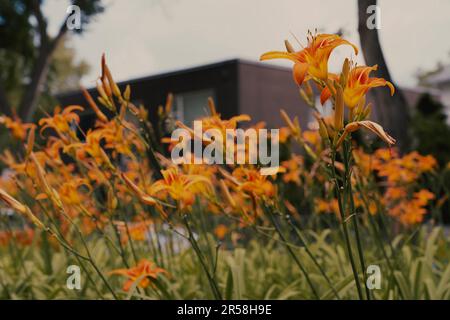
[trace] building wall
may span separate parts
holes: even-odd
[[[280,109],[284,109],[291,117],[297,115],[301,125],[304,129],[311,118],[311,110],[300,97],[297,85],[293,82],[291,69],[268,66],[263,63],[240,62],[238,72],[239,81],[238,85],[239,99],[239,112],[252,116],[252,122],[265,121],[268,128],[277,128],[285,125],[280,116]]]
[[[176,96],[185,93],[189,93],[196,92],[207,89],[212,89],[218,111],[226,118],[233,116],[238,113],[237,66],[237,59],[190,69],[137,79],[122,82],[118,84],[123,91],[128,83],[131,88],[131,98],[134,103],[138,104],[142,104],[149,110],[151,119],[155,119],[158,105],[164,105],[168,94],[172,93]],[[58,95],[57,97],[62,106],[73,104],[83,105],[87,108],[87,104],[80,91],[69,93]],[[93,114],[88,108],[81,122],[87,127],[93,123]],[[96,89],[89,89],[95,100],[98,95]],[[207,108],[207,101],[206,97],[202,107]]]

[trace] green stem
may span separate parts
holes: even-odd
[[[352,189],[351,178],[351,142],[347,141],[344,141],[344,154],[345,176],[345,181],[347,188],[347,194],[350,200],[350,217],[352,220],[357,246],[358,254],[363,275],[365,292],[366,292],[367,300],[370,300],[370,291],[366,284],[366,280],[367,278],[365,261],[362,247],[362,243],[359,232],[358,222],[358,218],[356,215]]]
[[[263,204],[264,211],[275,228],[280,238],[285,245],[286,248],[303,274],[304,274],[305,278],[313,293],[316,299],[320,299],[320,297],[314,285],[307,272],[307,271],[298,258],[292,249],[287,242],[282,232],[276,222],[271,212],[269,212],[267,207]]]
[[[401,287],[398,282],[396,277],[394,275],[394,268],[392,264],[381,240],[382,236],[376,223],[374,219],[369,210],[369,205],[365,196],[364,195],[360,181],[357,178],[357,188],[361,196],[362,201],[366,210],[367,215],[368,215],[371,228],[379,248],[381,251],[384,258],[385,259],[392,277],[396,285],[399,290],[399,293],[402,299],[404,299],[404,295]],[[394,261],[395,264],[395,258]]]
[[[331,281],[319,263],[310,250],[303,236],[298,229],[292,222],[290,219],[290,217],[286,217],[286,219],[291,228],[297,236],[301,243],[305,249],[306,252],[313,262],[316,265],[320,272],[323,276],[337,299],[341,299],[338,293],[334,287]]]
[[[331,166],[332,174],[332,178],[335,184],[335,192],[338,199],[339,210],[341,218],[341,223],[343,230],[348,254],[357,290],[360,300],[363,300],[363,296],[358,274],[358,273],[354,259],[351,244],[348,230],[347,225],[345,211],[343,205],[341,192],[341,188],[337,179],[335,164],[336,151],[333,147],[332,154],[332,162]]]
[[[219,289],[216,282],[212,276],[211,275],[203,259],[200,248],[199,247],[192,231],[189,225],[189,221],[188,220],[187,215],[183,215],[183,220],[189,235],[189,240],[194,250],[197,255],[200,262],[204,270],[210,284],[212,291],[214,295],[217,300],[223,300]]]

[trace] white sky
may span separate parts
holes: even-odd
[[[72,44],[77,52],[77,57],[86,60],[92,67],[91,73],[83,79],[84,85],[93,85],[98,74],[101,54],[105,52],[114,76],[118,81],[234,58],[240,58],[257,61],[261,53],[271,50],[283,49],[283,39],[290,39],[294,45],[293,32],[304,44],[307,29],[333,32],[343,27],[347,39],[359,46],[359,39],[357,31],[357,0],[157,0],[106,0],[107,7],[104,13],[98,16],[83,35],[72,37]],[[381,42],[387,62],[395,81],[404,86],[414,86],[416,81],[414,76],[419,68],[427,70],[433,68],[438,61],[450,62],[450,0],[381,0],[380,4],[381,12]],[[50,30],[54,32],[65,15],[68,2],[60,0],[47,0],[45,10],[49,18]],[[343,57],[351,53],[351,49],[340,47],[332,57],[329,69],[336,70]],[[290,61],[278,61],[278,65],[291,66]],[[358,61],[363,62],[361,56]]]

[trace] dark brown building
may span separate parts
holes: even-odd
[[[176,118],[188,124],[198,117],[207,114],[207,98],[212,96],[216,103],[218,111],[226,119],[238,114],[247,114],[251,116],[253,123],[265,121],[268,128],[275,128],[285,125],[280,116],[279,111],[282,107],[291,117],[297,115],[302,128],[306,128],[309,122],[313,121],[311,109],[301,98],[297,87],[292,78],[292,72],[290,68],[284,68],[271,65],[261,62],[252,62],[236,59],[207,65],[130,80],[119,83],[122,91],[128,83],[131,87],[132,99],[137,104],[142,104],[150,110],[150,114],[155,118],[157,107],[164,104],[168,93],[174,93],[174,104],[173,108]],[[82,94],[78,91],[69,93],[61,94],[57,97],[62,106],[73,104],[85,106],[87,105]],[[423,94],[423,90],[402,88],[403,92],[411,108],[415,106],[419,97]],[[87,110],[82,121],[82,127],[90,127],[95,119],[90,115],[91,111]],[[96,89],[89,89],[94,98],[97,94]],[[325,113],[331,113],[331,108],[327,107]],[[316,104],[321,105],[317,100]],[[377,90],[387,90],[381,88]]]
[[[272,66],[261,62],[250,62],[236,59],[188,69],[135,79],[119,83],[122,90],[128,83],[131,87],[132,98],[134,102],[145,105],[154,116],[158,105],[164,104],[168,93],[174,93],[174,113],[177,118],[188,123],[207,112],[207,98],[211,96],[215,100],[218,111],[226,119],[237,114],[249,114],[252,118],[252,123],[265,121],[269,129],[284,125],[279,114],[280,107],[285,109],[290,116],[298,115],[301,125],[305,126],[311,119],[310,109],[299,96],[298,88],[293,81],[291,69]],[[61,94],[57,97],[62,106],[72,104],[87,105],[80,92]],[[88,111],[83,120],[85,126],[93,120]],[[96,96],[96,89],[90,89],[91,93]]]

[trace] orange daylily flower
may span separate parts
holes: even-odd
[[[28,129],[32,129],[36,125],[29,123],[23,123],[20,118],[13,118],[15,119],[5,116],[0,116],[0,123],[5,125],[11,132],[12,136],[17,139],[22,141],[26,139]]]
[[[121,275],[127,277],[128,279],[123,286],[123,291],[128,291],[135,282],[139,280],[138,286],[145,289],[150,285],[154,285],[153,283],[157,278],[159,274],[167,274],[167,271],[163,269],[158,267],[152,262],[146,259],[142,259],[137,266],[132,268],[126,269],[117,269],[108,273],[111,275]]]
[[[133,240],[138,241],[143,241],[148,239],[150,231],[149,227],[154,223],[150,220],[143,220],[145,221],[131,222],[127,223],[123,221],[114,221],[114,223],[117,227],[120,233],[121,242],[124,244],[128,243],[129,237]]]
[[[433,170],[437,164],[437,161],[431,155],[423,156],[416,152],[412,152],[399,158],[396,149],[392,150],[392,154],[391,156],[388,149],[379,149],[374,153],[373,168],[378,171],[378,175],[382,177],[386,177],[388,182],[392,184],[397,183],[410,183],[417,179],[421,174]]]
[[[405,198],[407,195],[407,191],[404,189],[406,188],[398,187],[392,187],[388,188],[385,194],[385,197],[390,200],[396,200]]]
[[[242,191],[245,193],[250,194],[255,196],[266,197],[271,198],[275,196],[276,190],[274,185],[267,179],[269,177],[265,175],[261,175],[260,171],[255,169],[250,169],[239,167],[233,171],[232,176],[237,182],[238,186],[238,190]]]
[[[81,111],[85,110],[80,106],[72,105],[65,108],[61,111],[61,109],[59,106],[55,108],[53,117],[49,117],[40,119],[38,124],[41,126],[40,133],[41,133],[48,128],[53,128],[64,141],[67,142],[67,138],[64,135],[64,133],[70,133],[71,129],[70,127],[72,123],[78,124],[80,121],[79,115],[73,112],[76,110]]]
[[[344,101],[346,105],[350,108],[356,107],[362,98],[371,88],[383,86],[388,86],[392,96],[395,91],[395,89],[392,83],[382,78],[369,77],[369,74],[373,71],[377,70],[377,64],[371,67],[365,66],[356,66],[350,70],[345,86],[343,89]],[[331,97],[331,93],[328,87],[325,87],[322,91],[320,98],[322,105]],[[336,80],[340,77],[330,73],[329,77]]]
[[[89,130],[86,135],[85,142],[79,142],[68,145],[62,150],[66,153],[75,148],[77,157],[81,160],[86,160],[86,153],[96,160],[98,164],[105,163],[110,164],[109,159],[105,152],[101,146],[101,142],[103,138],[102,136],[102,132],[97,130]]]
[[[221,114],[217,113],[215,105],[213,100],[210,97],[208,100],[208,106],[210,110],[210,116],[200,118],[198,121],[201,121],[202,127],[202,136],[195,136],[195,132],[190,128],[184,124],[179,121],[177,121],[176,125],[189,131],[192,137],[199,139],[206,142],[210,142],[203,137],[203,133],[209,130],[216,130],[222,134],[217,138],[221,138],[220,144],[224,145],[226,141],[226,129],[236,129],[239,122],[251,121],[251,117],[249,115],[243,114],[232,117],[227,120],[221,118]],[[173,143],[175,142],[171,140],[163,139],[162,142],[166,143],[168,142]]]
[[[48,159],[50,159],[55,163],[59,165],[63,164],[60,151],[62,150],[64,146],[62,140],[59,139],[55,137],[49,137],[48,140],[46,148],[42,151],[47,155]]]
[[[96,129],[96,132],[98,132],[98,136],[105,140],[105,149],[110,149],[118,153],[125,155],[131,156],[132,154],[131,149],[133,145],[139,150],[143,150],[144,147],[141,141],[128,131],[131,130],[137,131],[134,125],[124,120],[120,122],[112,120],[112,121],[100,123]],[[127,130],[124,128],[128,128],[129,130]]]
[[[79,189],[83,186],[87,187],[90,191],[92,188],[88,183],[86,179],[78,178],[73,178],[68,181],[64,182],[58,190],[58,193],[64,203],[68,205],[75,205],[82,204],[83,200],[83,193],[81,193]]]
[[[302,168],[304,162],[302,157],[297,155],[293,155],[291,159],[282,162],[282,167],[286,168],[286,172],[282,175],[283,182],[286,183],[292,182],[298,185],[301,185],[300,176]]]
[[[415,193],[414,192],[414,197],[417,202],[421,205],[425,206],[428,202],[434,199],[435,199],[435,194],[431,192],[426,189],[421,189],[421,190]]]
[[[192,205],[195,199],[195,194],[201,192],[205,193],[212,189],[211,183],[209,179],[200,175],[183,174],[175,165],[165,170],[160,170],[163,178],[155,182],[151,187],[152,194],[156,195],[162,192],[167,193],[175,200],[180,202],[181,209]],[[203,188],[199,188],[197,184],[203,184]]]
[[[11,231],[0,231],[0,246],[4,246],[6,245],[12,240],[22,246],[29,246],[33,241],[35,234],[35,230],[29,227],[25,227],[24,229],[20,229]]]
[[[223,224],[219,224],[214,230],[214,232],[218,239],[222,240],[224,239],[226,235],[229,231],[228,227]]]
[[[290,60],[294,62],[293,75],[295,82],[300,86],[308,76],[326,81],[328,77],[328,60],[333,50],[340,45],[349,45],[353,47],[355,54],[359,54],[357,47],[348,41],[335,34],[322,34],[314,35],[309,34],[307,47],[295,53],[290,47],[287,52],[275,51],[264,53],[260,58],[260,60],[278,59],[279,58]]]
[[[281,144],[286,143],[290,137],[291,135],[291,130],[287,127],[281,127],[279,130],[279,140]]]
[[[339,217],[340,219],[340,212],[339,207],[338,200],[334,198],[329,200],[327,200],[318,198],[314,200],[314,204],[318,213],[334,213],[338,219]]]
[[[226,129],[236,129],[238,122],[247,121],[251,120],[250,116],[244,114],[232,117],[228,120],[221,120],[221,114],[217,113],[215,105],[213,99],[209,97],[208,102],[208,106],[210,110],[211,116],[209,117],[205,117],[200,119],[202,122],[202,127],[204,131],[211,129],[217,129],[224,133]]]
[[[427,190],[423,189],[418,192],[414,193],[413,198],[409,200],[402,201],[393,207],[389,212],[393,216],[397,217],[403,224],[408,225],[412,225],[423,222],[424,217],[427,213],[426,206],[430,200],[434,199],[435,195]]]

